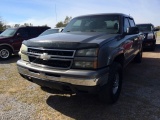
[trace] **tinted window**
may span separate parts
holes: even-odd
[[[49,34],[58,33],[59,31],[59,29],[50,29],[48,30],[47,30],[40,34],[39,36],[48,35]]]
[[[78,26],[76,27],[81,26],[82,20],[77,20],[73,25],[74,26]]]
[[[37,37],[38,36],[43,32],[48,29],[50,28],[48,27],[33,27],[29,28],[29,31],[30,37]]]
[[[130,26],[133,27],[135,26],[135,23],[133,19],[129,19]]]
[[[75,18],[71,20],[71,21],[66,27],[63,31],[64,32],[98,32],[115,33],[119,33],[119,27],[120,29],[119,24],[120,24],[119,20],[119,16],[115,15],[97,15],[93,16],[87,16]]]
[[[130,25],[127,17],[126,19],[125,17],[124,22],[124,32],[127,32],[127,28],[131,26]]]
[[[28,37],[28,30],[25,28],[20,28],[17,33],[19,33],[21,37]]]
[[[0,34],[0,36],[8,37],[12,36],[16,33],[17,29],[6,29],[5,31]]]
[[[50,28],[48,27],[39,27],[37,29],[38,31],[38,35],[45,31],[46,30]]]
[[[35,37],[38,36],[38,29],[34,28],[29,28],[29,32],[31,37]]]

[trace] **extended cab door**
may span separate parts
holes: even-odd
[[[138,53],[136,52],[139,52],[140,45],[139,34],[134,34],[133,37],[133,45],[132,45],[134,56]],[[131,18],[129,18],[129,22],[131,27],[135,27],[136,26],[134,20]]]
[[[128,62],[134,58],[137,53],[139,48],[139,39],[138,34],[135,34],[131,35],[125,35],[125,41],[123,45],[123,46],[125,53],[126,63],[128,60]],[[135,24],[133,19],[131,18],[125,17],[124,20],[124,32],[127,33],[127,28],[131,27],[135,27]]]
[[[17,53],[20,49],[21,45],[23,41],[24,40],[28,40],[29,38],[28,32],[28,28],[19,28],[21,29],[17,29],[19,30],[17,31],[13,40],[12,46],[14,47],[16,53],[17,50]]]

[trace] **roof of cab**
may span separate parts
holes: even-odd
[[[21,26],[19,27],[8,28],[10,29],[14,29],[25,28],[49,28],[50,30],[50,27],[46,26]]]
[[[150,23],[141,23],[139,24],[135,24],[138,25],[154,25]]]
[[[133,19],[133,17],[132,17],[129,15],[128,15],[121,13],[102,13],[98,14],[91,14],[79,16],[75,17],[76,18],[88,16],[95,16],[108,15],[117,15],[131,18]]]

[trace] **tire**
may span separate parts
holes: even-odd
[[[10,58],[12,53],[10,48],[6,47],[2,47],[4,46],[0,47],[0,60],[6,60]]]
[[[143,50],[139,51],[137,55],[135,56],[134,61],[137,63],[141,63],[142,61],[142,55],[143,51],[141,51]]]
[[[113,62],[113,63],[110,67],[108,78],[108,83],[102,86],[99,93],[99,100],[104,103],[107,104],[114,104],[119,98],[121,90],[122,84],[122,71],[123,71],[122,67],[119,63],[115,62]]]

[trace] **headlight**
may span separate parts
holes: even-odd
[[[20,55],[22,60],[27,61],[29,61],[29,59],[26,53],[27,53],[28,49],[26,45],[22,44],[20,49],[19,54]]]
[[[96,61],[92,62],[80,61],[74,61],[73,66],[74,68],[78,68],[91,69],[96,69],[97,67],[97,62]]]
[[[98,52],[98,49],[97,48],[94,48],[90,49],[85,49],[79,50],[76,52],[76,56],[90,56],[88,57],[93,56],[97,56]]]
[[[153,33],[149,33],[147,37],[147,39],[154,39],[154,34]]]
[[[22,43],[20,50],[18,54],[21,55],[22,52],[27,52],[28,49],[27,46],[26,46],[23,44]]]

